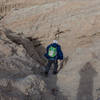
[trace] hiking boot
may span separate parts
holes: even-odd
[[[48,77],[48,72],[45,72],[45,77]]]
[[[56,75],[57,73],[57,71],[53,71],[53,74]]]

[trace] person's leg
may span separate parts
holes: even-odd
[[[49,71],[51,66],[52,62],[51,60],[48,60],[48,63],[46,67],[45,68],[45,74],[48,74]]]
[[[53,74],[56,74],[57,72],[58,65],[58,61],[56,59],[54,62],[54,67]]]

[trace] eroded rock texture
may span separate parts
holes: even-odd
[[[100,67],[100,38],[100,1],[98,0],[45,0],[40,0],[35,1],[28,0],[30,1],[24,1],[28,4],[27,2],[32,2],[29,5],[25,5],[19,9],[14,9],[10,10],[9,14],[3,17],[0,17],[0,28],[1,26],[0,33],[0,83],[1,89],[0,87],[1,95],[0,93],[2,99],[6,100],[6,96],[10,98],[14,98],[19,100],[24,99],[43,100],[97,100],[100,96]],[[63,63],[59,63],[59,72],[56,76],[52,75],[52,68],[49,74],[49,78],[45,78],[41,76],[43,72],[45,64],[46,64],[46,59],[44,58],[45,48],[48,44],[52,42],[53,39],[57,39],[59,44],[61,44],[64,55],[64,59]]]

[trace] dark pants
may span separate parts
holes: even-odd
[[[58,61],[56,60],[48,60],[48,64],[47,64],[45,72],[47,72],[48,73],[50,69],[50,68],[52,65],[53,64],[54,65],[54,69],[53,72],[57,72],[58,65]]]

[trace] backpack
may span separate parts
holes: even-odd
[[[57,48],[52,46],[50,46],[48,51],[48,55],[51,57],[55,57],[57,54]]]

